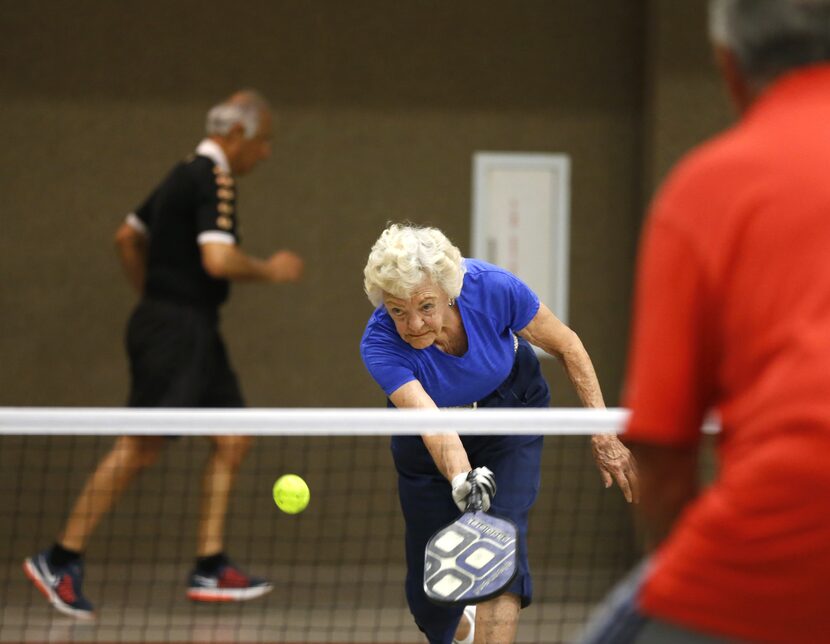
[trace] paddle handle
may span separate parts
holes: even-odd
[[[476,480],[476,475],[474,470],[471,470],[468,474],[467,479],[470,483],[471,488],[465,512],[472,512],[481,511],[483,506],[482,499],[482,495],[480,487]]]

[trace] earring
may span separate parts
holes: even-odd
[[[452,307],[454,303],[454,299],[452,298],[451,298],[448,300],[448,304],[451,308]]]

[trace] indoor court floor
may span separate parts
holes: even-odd
[[[287,644],[361,644],[423,644],[404,602],[401,572],[381,568],[355,569],[313,567],[269,571],[272,579],[295,579],[260,599],[237,604],[209,605],[195,604],[185,599],[183,579],[186,574],[179,566],[117,566],[109,563],[105,580],[101,568],[89,563],[86,571],[85,592],[96,607],[96,619],[90,623],[67,617],[52,609],[27,579],[17,562],[6,562],[3,573],[5,602],[0,609],[0,642],[86,642],[209,642],[213,643],[260,642]],[[534,603],[522,613],[517,643],[530,644],[570,642],[591,607],[581,603],[561,604]]]

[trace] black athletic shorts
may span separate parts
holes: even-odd
[[[218,317],[216,311],[172,302],[145,298],[139,304],[128,322],[126,342],[130,365],[131,381],[128,405],[134,407],[244,407],[244,402],[236,376],[229,363],[225,347],[218,329]]]

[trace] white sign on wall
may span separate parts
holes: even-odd
[[[559,154],[489,153],[481,152],[473,156],[472,256],[508,269],[527,283],[547,306],[567,324],[569,247],[570,157]]]

